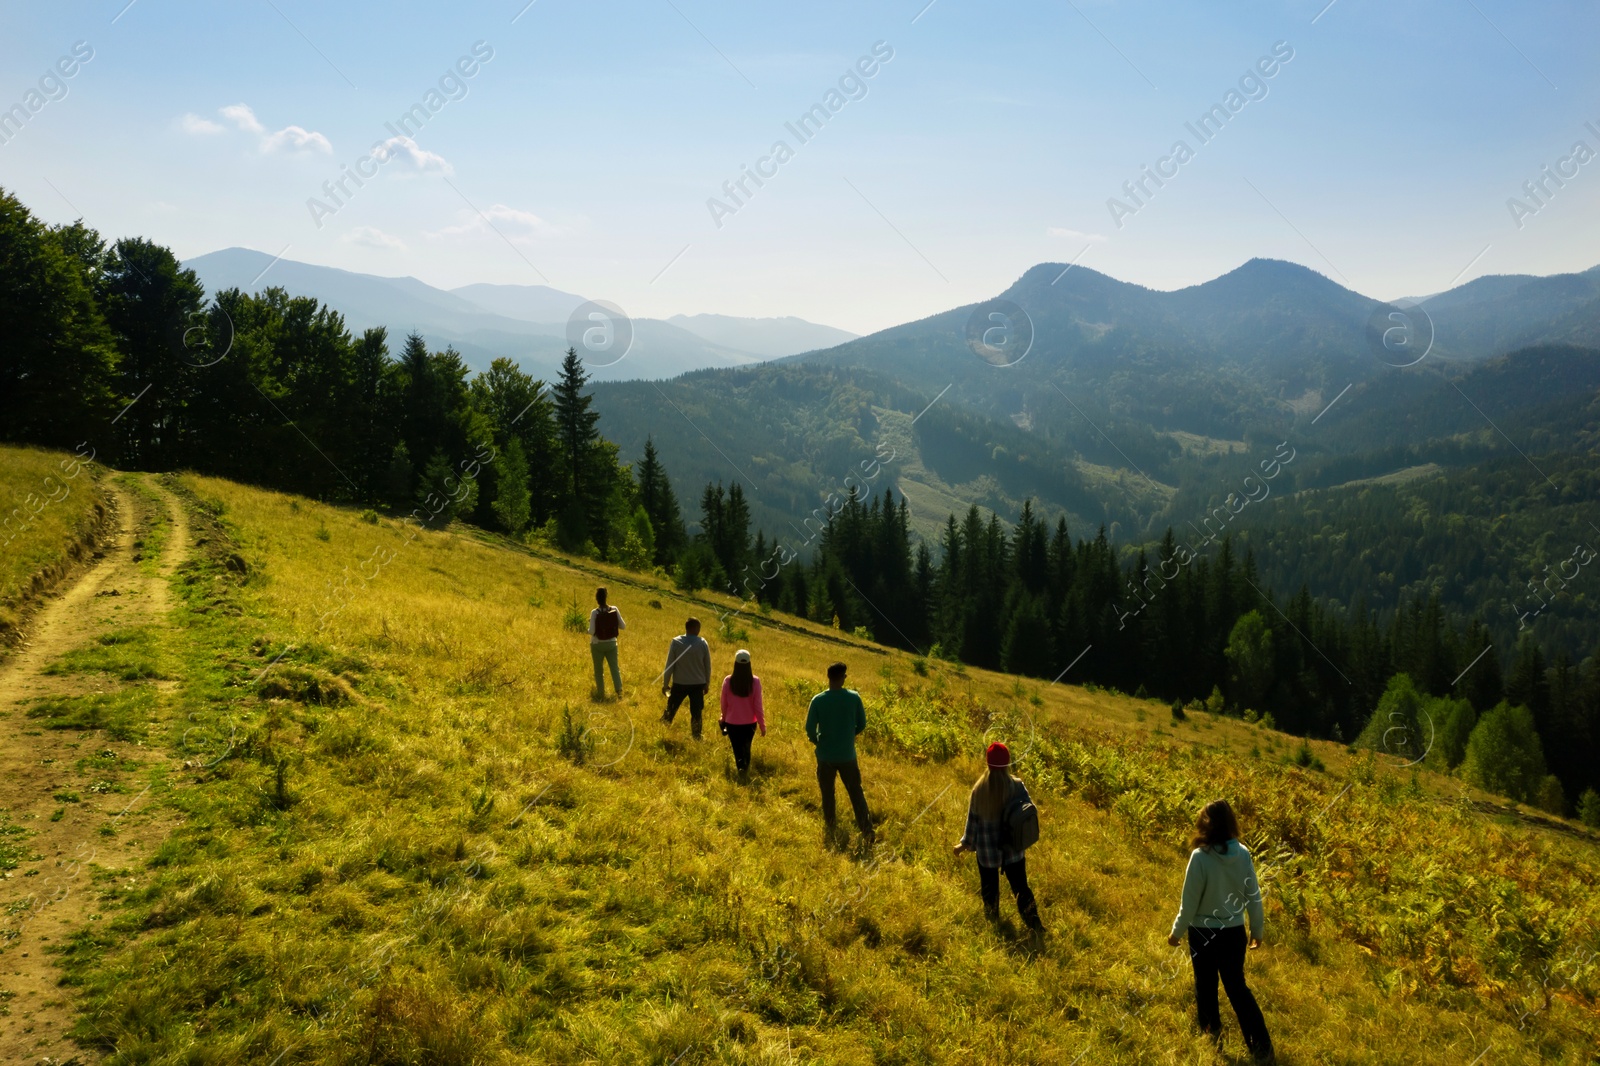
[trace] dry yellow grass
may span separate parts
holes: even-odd
[[[236,740],[176,798],[189,820],[157,858],[157,883],[127,900],[117,925],[79,944],[73,969],[96,1007],[82,1031],[125,1062],[306,1062],[905,1063],[1232,1062],[1195,1035],[1186,957],[1164,943],[1182,877],[1184,824],[1202,800],[1224,792],[1243,809],[1269,891],[1267,949],[1251,955],[1250,974],[1285,1063],[1590,1062],[1597,1033],[1594,969],[1563,972],[1541,1010],[1524,982],[1594,941],[1596,865],[1592,844],[1486,820],[1458,801],[1450,783],[1407,777],[1323,744],[1326,774],[1285,765],[1286,740],[1258,727],[1197,713],[1177,724],[1155,703],[928,664],[801,622],[739,618],[746,635],[716,633],[713,611],[645,578],[498,546],[477,535],[428,531],[212,479],[185,482],[223,513],[252,576],[227,598],[243,615],[209,609],[188,615],[191,717]],[[1045,813],[1045,837],[1028,860],[1049,933],[1041,946],[982,920],[972,859],[951,856],[986,735],[1011,740]],[[756,739],[753,783],[739,787],[724,740],[689,741],[685,716],[664,730],[653,678],[687,613],[705,618],[719,676],[736,646],[749,647],[768,691],[769,736]],[[861,756],[880,841],[876,851],[830,848],[822,835],[803,709],[831,659],[844,659],[873,719]],[[585,615],[600,582],[625,614],[623,700],[593,703],[587,639],[561,624],[573,601]]]

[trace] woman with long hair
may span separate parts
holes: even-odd
[[[740,782],[748,782],[752,740],[758,728],[762,736],[766,734],[760,678],[754,675],[749,651],[742,649],[735,653],[733,671],[723,682],[720,699],[720,723],[722,731],[730,741]]]
[[[1195,983],[1198,1027],[1220,1045],[1222,1029],[1217,987],[1219,977],[1238,1021],[1246,1047],[1258,1062],[1275,1062],[1270,1036],[1260,1009],[1243,976],[1246,953],[1246,914],[1249,922],[1249,949],[1260,948],[1264,929],[1262,897],[1249,850],[1240,842],[1238,821],[1227,801],[1215,800],[1205,807],[1198,816],[1178,913],[1169,936],[1169,944],[1176,947],[1187,932]]]
[[[1007,813],[1019,804],[1032,803],[1024,783],[1010,773],[1011,757],[1005,744],[997,742],[988,746],[985,754],[987,770],[975,783],[971,791],[965,832],[953,851],[958,856],[970,850],[976,854],[980,877],[980,891],[987,917],[993,922],[999,919],[999,877],[1004,873],[1016,900],[1020,916],[1031,930],[1043,931],[1034,896],[1027,883],[1025,849],[1012,843],[1007,828]]]

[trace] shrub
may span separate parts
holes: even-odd
[[[1525,802],[1536,802],[1547,769],[1531,712],[1527,708],[1502,702],[1481,717],[1470,735],[1463,767],[1466,778],[1479,787]]]
[[[1452,770],[1459,766],[1465,757],[1469,738],[1477,721],[1477,715],[1469,702],[1463,699],[1453,701],[1441,699],[1429,702],[1429,713],[1435,716],[1434,721],[1440,728],[1438,738],[1430,757],[1430,763]]]
[[[1424,698],[1417,691],[1411,678],[1406,673],[1398,673],[1392,678],[1367,724],[1355,742],[1356,746],[1383,752],[1408,762],[1422,758],[1426,754],[1433,735],[1431,726],[1425,725]]]
[[[589,734],[588,729],[575,719],[570,705],[565,705],[562,711],[562,721],[556,737],[556,746],[559,754],[569,759],[576,765],[583,765],[593,746],[593,739]]]
[[[1182,701],[1174,700],[1171,705],[1171,716],[1174,721],[1182,721],[1186,719],[1186,715]]]
[[[563,617],[563,629],[579,633],[588,633],[588,618],[579,607],[575,598],[564,610]]]
[[[1564,792],[1559,778],[1552,774],[1545,776],[1539,785],[1535,800],[1537,806],[1548,813],[1564,817],[1567,809]]]
[[[360,520],[365,523],[377,525],[379,521],[379,517],[376,511],[369,508],[360,512]]]
[[[1600,829],[1600,794],[1590,787],[1580,797],[1578,805],[1578,816],[1585,825],[1591,828]]]

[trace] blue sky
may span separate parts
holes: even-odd
[[[762,5],[676,0],[600,4],[555,0],[378,5],[249,0],[231,4],[117,0],[13,7],[0,46],[0,110],[20,103],[80,40],[94,51],[0,148],[0,182],[52,223],[82,216],[108,236],[147,235],[186,257],[233,245],[374,274],[412,275],[445,288],[472,282],[541,283],[616,303],[632,314],[798,315],[863,333],[995,295],[1038,261],[1071,261],[1159,289],[1199,283],[1258,255],[1296,260],[1370,295],[1389,298],[1435,291],[1481,274],[1583,270],[1600,260],[1600,159],[1585,163],[1537,205],[1521,189],[1583,142],[1600,152],[1600,100],[1600,10],[1586,0],[1525,5],[1505,0],[1349,0],[1243,4],[875,2]],[[447,82],[421,128],[336,206],[321,188],[357,162],[465,56],[473,76]],[[1292,50],[1207,144],[1186,130],[1280,42]],[[894,55],[839,95],[822,131],[803,145],[787,128],[880,43]],[[1184,139],[1194,154],[1167,181],[1136,205],[1122,190]],[[735,205],[722,190],[784,139],[792,153],[764,183]],[[1538,210],[1515,223],[1506,201],[1514,195]],[[1137,209],[1113,220],[1109,197]],[[713,219],[710,197],[737,209]],[[310,198],[338,209],[314,219]]]

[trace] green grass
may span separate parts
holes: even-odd
[[[149,688],[140,687],[76,696],[52,696],[39,699],[26,706],[26,716],[49,729],[90,731],[101,730],[114,739],[125,741],[143,740],[147,735],[148,727],[158,705],[158,695]]]
[[[46,667],[44,673],[52,675],[104,673],[123,681],[134,681],[170,678],[170,674],[162,667],[159,626],[127,626],[102,635],[94,644],[68,652]]]
[[[114,476],[115,481],[124,489],[141,497],[146,506],[144,513],[147,518],[136,531],[133,543],[134,557],[143,572],[152,576],[159,573],[163,551],[171,534],[171,521],[160,495],[147,485],[142,476],[130,473],[119,473]]]
[[[1212,714],[1140,724],[1138,701],[859,648],[810,623],[752,628],[751,648],[768,690],[769,736],[757,739],[750,785],[738,785],[722,738],[689,741],[684,720],[664,731],[649,676],[685,614],[707,609],[648,579],[427,530],[413,539],[396,523],[208,479],[187,481],[221,506],[252,575],[242,587],[210,559],[183,568],[168,654],[179,683],[164,734],[186,767],[161,797],[179,820],[134,887],[120,889],[69,948],[69,978],[85,996],[78,1033],[113,1063],[963,1063],[1003,1056],[1006,1062],[1223,1063],[1193,1031],[1186,959],[1164,943],[1182,877],[1187,829],[1198,805],[1219,794],[1235,800],[1268,891],[1268,948],[1251,954],[1250,977],[1287,1062],[1468,1062],[1489,1046],[1493,1063],[1586,1062],[1599,1034],[1592,969],[1564,976],[1548,1007],[1518,1027],[1537,980],[1595,944],[1600,866],[1592,841],[1482,818],[1449,779],[1401,773],[1332,744],[1308,744],[1323,772],[1244,754],[1276,733]],[[1050,936],[1032,944],[1008,917],[996,931],[983,920],[972,863],[950,855],[985,740],[1007,738],[1043,812],[1044,839],[1028,858]],[[876,852],[823,839],[802,715],[826,662],[843,657],[869,706],[861,759],[881,839]],[[593,703],[587,639],[562,627],[564,606],[602,581],[625,612],[623,700]],[[329,616],[324,590],[378,545],[394,558]],[[733,648],[713,640],[719,666]]]
[[[32,850],[25,842],[34,834],[13,821],[9,810],[0,810],[0,871],[9,871],[17,868],[19,864],[28,858]]]
[[[12,631],[19,621],[19,608],[31,592],[34,575],[65,562],[69,547],[86,529],[101,493],[95,482],[100,468],[84,464],[68,453],[0,445],[0,637]]]

